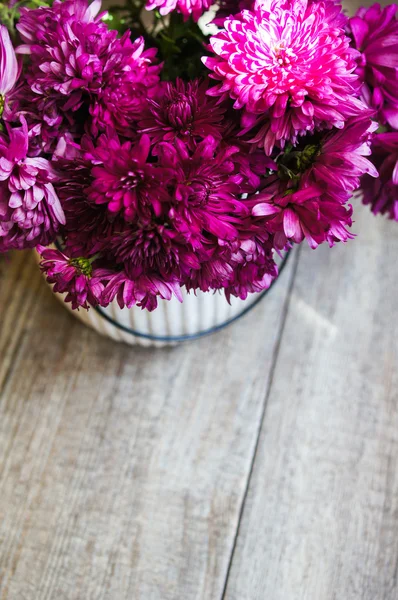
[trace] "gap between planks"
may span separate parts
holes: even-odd
[[[285,331],[285,327],[298,267],[302,247],[295,247],[295,251],[290,259],[293,260],[293,266],[288,286],[288,290],[285,299],[275,347],[271,362],[270,373],[264,397],[264,401],[260,418],[258,424],[258,428],[253,452],[248,473],[246,484],[239,512],[239,516],[236,528],[233,544],[230,555],[222,593],[221,600],[225,600],[228,582],[234,557],[241,524],[254,467],[258,451],[260,438],[266,412],[267,405],[273,385],[275,370],[278,362],[282,340]]]

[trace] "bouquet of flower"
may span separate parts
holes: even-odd
[[[181,297],[182,286],[188,291],[224,290],[227,298],[265,290],[277,275],[274,254],[306,240],[312,249],[325,242],[330,246],[353,238],[351,194],[363,184],[364,203],[398,221],[398,26],[395,5],[362,9],[349,20],[336,0],[215,0],[128,0],[127,5],[100,12],[100,0],[37,1],[0,3],[0,182],[0,250],[36,248],[42,258],[41,267],[56,292],[64,293],[73,308],[109,305],[116,297],[120,307],[138,305],[153,311],[159,298]]]

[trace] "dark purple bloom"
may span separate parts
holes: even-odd
[[[373,179],[367,175],[363,177],[361,184],[364,204],[370,205],[373,213],[387,214],[389,218],[398,221],[398,132],[390,132],[376,135],[375,134],[372,145],[372,159],[379,172],[379,178]]]
[[[123,231],[115,231],[110,240],[108,250],[117,264],[122,264],[129,278],[135,280],[146,274],[160,277],[165,281],[176,278],[180,281],[184,281],[190,276],[191,270],[200,268],[200,263],[196,255],[185,242],[183,236],[171,228],[169,224],[154,224],[146,228],[135,226],[126,226]]]
[[[166,83],[159,87],[156,98],[149,100],[147,109],[139,123],[140,131],[149,135],[154,144],[161,141],[172,142],[177,138],[187,144],[191,150],[194,150],[196,143],[209,135],[216,139],[221,139],[225,127],[224,120],[225,107],[221,105],[207,95],[208,85],[208,80],[201,81],[197,79],[187,83],[178,78],[175,83]]]
[[[173,293],[180,297],[180,287],[205,290],[228,288],[228,293],[245,297],[248,292],[266,288],[276,273],[270,243],[270,236],[253,224],[249,206],[240,197],[242,193],[253,192],[261,179],[252,170],[260,171],[258,154],[241,157],[240,147],[226,144],[208,136],[191,151],[183,142],[177,139],[173,143],[161,142],[153,152],[147,135],[136,141],[120,142],[116,136],[102,136],[96,144],[86,135],[79,154],[70,158],[61,158],[56,162],[63,176],[56,186],[67,216],[63,233],[67,255],[74,258],[86,257],[113,274],[101,281],[105,285],[100,301],[106,304],[116,297],[122,307],[137,304],[150,310],[156,307],[158,297],[169,299]]]
[[[89,257],[105,251],[112,235],[115,230],[120,231],[124,225],[123,218],[116,218],[110,213],[106,204],[99,204],[89,201],[86,191],[92,181],[91,172],[92,164],[90,160],[85,160],[80,156],[74,156],[69,159],[64,157],[56,162],[62,175],[56,185],[56,190],[65,213],[66,223],[64,230],[64,240],[65,250],[68,255],[74,257],[84,256]]]
[[[349,20],[349,30],[352,35],[355,46],[361,54],[358,60],[358,67],[356,71],[363,83],[361,92],[363,100],[371,107],[378,111],[378,120],[384,123],[388,122],[394,129],[398,129],[398,22],[396,18],[398,7],[394,4],[381,8],[380,4],[374,4],[368,8],[363,7],[358,10],[355,16]]]
[[[53,185],[57,180],[57,174],[49,161],[40,157],[28,157],[29,146],[28,131],[26,121],[21,117],[22,126],[18,128],[6,127],[7,133],[0,133],[0,250],[7,250],[11,248],[19,249],[33,247],[39,243],[47,244],[53,241],[57,232],[65,222],[64,213]]]

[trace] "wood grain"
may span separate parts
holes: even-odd
[[[357,207],[355,230],[361,234],[353,243],[333,249],[321,248],[314,252],[304,247],[296,276],[279,355],[271,387],[254,467],[229,576],[224,600],[396,600],[398,596],[398,333],[397,224],[373,217],[364,207]]]
[[[0,600],[136,600],[217,599],[221,596],[262,417],[265,396],[294,270],[293,259],[270,295],[250,314],[223,332],[191,344],[167,350],[147,350],[118,345],[83,327],[60,306],[42,280],[30,254],[15,255],[9,264],[0,258],[0,346],[1,356],[0,387]]]

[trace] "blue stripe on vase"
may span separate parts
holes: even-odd
[[[178,336],[160,336],[142,333],[132,329],[120,323],[108,315],[103,309],[104,308],[98,306],[93,309],[104,319],[115,327],[122,331],[131,335],[153,341],[166,342],[182,342],[197,339],[221,330],[233,323],[245,315],[255,307],[267,294],[272,288],[278,280],[286,264],[291,251],[289,248],[286,252],[279,267],[279,273],[277,278],[273,281],[268,289],[258,295],[257,299],[251,304],[245,308],[237,315],[221,324],[197,333]]]

